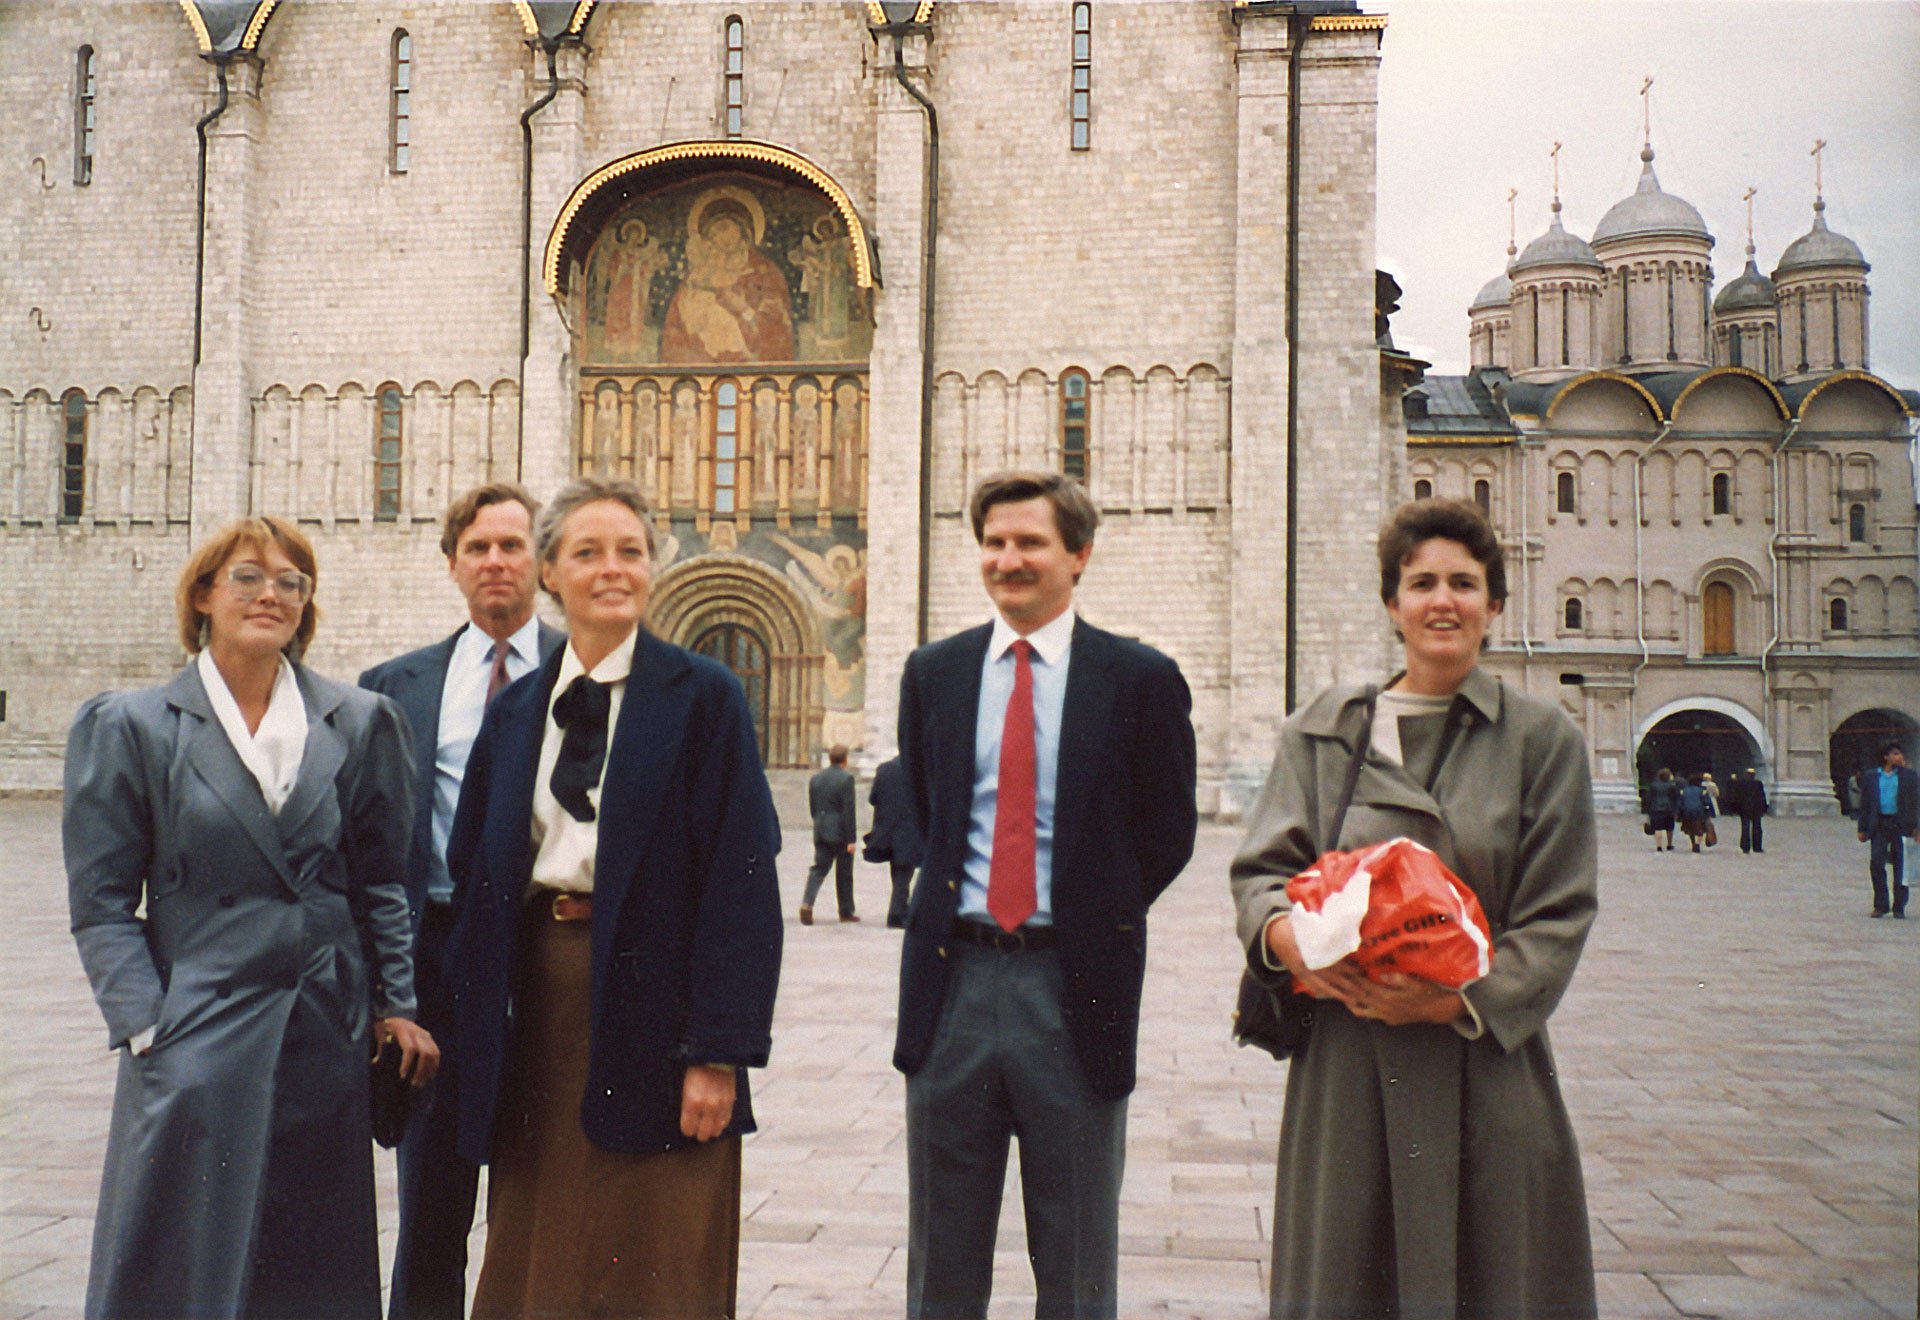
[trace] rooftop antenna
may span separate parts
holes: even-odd
[[[1746,254],[1750,262],[1755,254],[1755,249],[1753,225],[1753,200],[1757,193],[1757,187],[1751,185],[1742,196],[1746,206],[1746,225],[1747,231]]]

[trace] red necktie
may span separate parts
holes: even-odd
[[[994,832],[987,900],[988,911],[1003,929],[1012,932],[1037,911],[1036,876],[1036,811],[1037,781],[1031,643],[1017,639],[1011,647],[1016,659],[1015,681],[1003,718]]]
[[[486,696],[486,704],[490,703],[509,681],[506,662],[511,647],[504,641],[496,641],[493,651],[493,661]]]

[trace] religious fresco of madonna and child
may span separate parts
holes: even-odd
[[[845,222],[825,197],[809,189],[741,175],[707,176],[630,201],[603,227],[588,256],[585,285],[585,362],[597,366],[856,363],[870,356],[872,326],[867,293],[855,284]]]

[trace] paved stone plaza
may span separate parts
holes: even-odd
[[[1770,821],[1768,854],[1745,859],[1726,842],[1705,856],[1653,854],[1631,818],[1603,818],[1602,912],[1582,968],[1554,1022],[1555,1045],[1586,1166],[1603,1316],[1910,1317],[1916,1300],[1916,1108],[1920,1105],[1920,922],[1870,921],[1864,849],[1838,816]],[[740,1313],[760,1317],[896,1317],[903,1313],[906,1196],[901,1079],[889,1067],[898,938],[884,928],[883,870],[860,868],[861,924],[800,927],[790,916],[811,849],[790,830],[782,868],[790,922],[772,1068],[755,1079],[762,1131],[747,1144]],[[1122,1218],[1121,1314],[1254,1318],[1265,1314],[1266,1245],[1283,1070],[1227,1042],[1226,1016],[1237,974],[1224,872],[1237,832],[1205,826],[1195,863],[1156,908]],[[55,802],[0,799],[0,963],[6,970],[0,1038],[0,1320],[78,1314],[114,1069],[67,930]],[[1032,1314],[1014,1188],[1009,1187],[993,1316]],[[392,1245],[392,1160],[381,1157],[383,1248]],[[798,786],[782,776],[783,807]]]

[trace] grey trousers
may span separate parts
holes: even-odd
[[[1010,1140],[1017,1135],[1029,1254],[1037,1288],[1036,1317],[1112,1318],[1117,1308],[1118,1202],[1125,1159],[1126,1099],[1097,1103],[1088,1091],[1061,1015],[1061,967],[1054,951],[1007,953],[955,942],[947,996],[928,1060],[907,1082],[907,1138],[909,1171],[908,1316],[916,1320],[985,1316],[991,1292],[994,1250]]]

